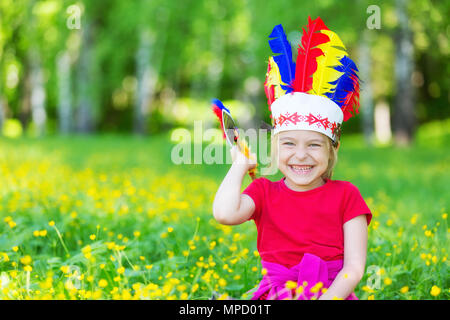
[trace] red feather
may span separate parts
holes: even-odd
[[[269,62],[268,65],[264,87],[265,93],[268,100],[269,110],[271,110],[271,105],[275,99],[274,91],[274,87],[272,86],[267,85],[267,83],[271,67]]]
[[[359,82],[356,76],[352,76],[351,78],[354,82],[355,87],[353,91],[349,92],[348,93],[344,100],[343,106],[341,108],[343,112],[344,116],[343,122],[344,121],[346,121],[353,116],[359,113],[358,107],[360,106],[359,99]]]
[[[313,75],[317,69],[317,65],[316,58],[324,54],[322,50],[316,47],[319,45],[329,41],[329,37],[323,33],[317,32],[324,29],[329,30],[321,19],[320,17],[312,21],[310,17],[308,17],[308,21],[307,30],[303,29],[303,35],[301,41],[301,46],[298,47],[298,54],[296,62],[296,67],[295,78],[293,82],[293,91],[302,92],[307,92],[312,89]]]
[[[220,109],[217,105],[213,104],[211,107],[213,111],[218,118],[220,123],[223,134],[223,138],[225,139],[226,137],[223,125],[222,116],[222,109]]]

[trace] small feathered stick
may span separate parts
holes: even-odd
[[[221,125],[222,132],[223,134],[223,138],[226,139],[226,135],[225,130],[223,126],[223,109],[231,115],[230,110],[225,107],[221,101],[217,99],[213,99],[211,108],[216,115]],[[250,153],[250,149],[248,145],[244,139],[239,139],[238,133],[236,128],[235,133],[235,141],[241,152],[248,158],[254,160],[254,156]],[[256,172],[256,167],[250,170],[249,169],[249,174],[253,181],[257,177],[255,176]]]
[[[225,131],[223,125],[223,114],[222,110],[226,110],[229,114],[231,112],[225,107],[221,101],[217,99],[213,99],[211,108],[218,118],[220,123],[223,135],[224,140],[226,137]]]

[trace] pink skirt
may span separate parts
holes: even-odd
[[[343,260],[325,261],[313,254],[306,253],[299,264],[291,268],[288,268],[276,263],[269,262],[262,260],[262,267],[268,271],[259,284],[258,288],[251,298],[253,300],[279,300],[288,299],[309,300],[314,297],[319,298],[322,294],[322,288],[328,288],[332,283],[343,266]],[[301,292],[297,294],[295,289],[286,289],[285,285],[287,281],[295,281],[300,286],[306,284]],[[321,289],[311,293],[311,289],[319,282],[323,283]],[[355,294],[351,293],[345,300],[358,300]]]

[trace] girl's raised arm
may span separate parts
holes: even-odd
[[[255,205],[252,199],[248,196],[244,194],[241,194],[241,189],[243,178],[248,171],[256,166],[256,161],[248,159],[235,147],[232,147],[231,152],[233,163],[221,184],[215,196],[213,204],[213,213],[214,217],[219,223],[227,225],[235,225],[243,223],[251,217],[255,209]]]

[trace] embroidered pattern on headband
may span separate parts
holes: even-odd
[[[330,128],[332,133],[337,127],[337,122],[329,122],[328,117],[324,118],[319,114],[315,116],[310,113],[306,116],[298,114],[297,112],[291,114],[287,113],[278,115],[279,117],[274,118],[274,128],[278,128],[285,124],[287,125],[287,121],[288,121],[295,125],[300,122],[307,122],[311,126],[315,123],[318,128],[322,125],[325,130]]]

